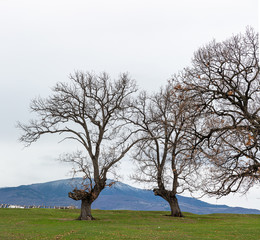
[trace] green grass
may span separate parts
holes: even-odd
[[[198,215],[185,213],[185,218],[174,218],[166,216],[167,212],[151,211],[110,211],[94,210],[93,215],[97,219],[94,221],[78,221],[74,220],[79,214],[79,210],[38,209],[0,209],[0,240],[11,239],[31,239],[35,240],[50,239],[99,239],[140,239],[144,240],[149,239],[182,239],[180,240],[189,239],[219,239],[223,240],[227,239],[256,240],[260,240],[260,215],[219,214],[203,215]]]

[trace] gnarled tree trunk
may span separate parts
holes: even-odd
[[[83,199],[82,201],[81,199],[81,211],[80,216],[76,219],[79,220],[94,220],[94,219],[91,213],[91,206],[92,202],[88,200]]]
[[[75,188],[73,191],[68,193],[68,196],[76,201],[81,200],[81,211],[80,216],[76,219],[79,220],[94,220],[94,218],[91,213],[91,206],[93,202],[97,199],[100,193],[105,187],[105,180],[97,183],[95,185],[91,190],[87,191],[83,189],[79,189]]]
[[[183,217],[183,214],[182,214],[179,206],[177,197],[175,196],[177,195],[172,192],[164,189],[153,189],[154,195],[162,197],[162,198],[168,202],[170,206],[171,212],[170,216],[177,217]]]
[[[167,200],[170,206],[171,210],[171,216],[176,217],[183,217],[183,216],[180,209],[178,202],[178,200],[176,196],[172,196],[174,197],[170,197],[169,200]]]

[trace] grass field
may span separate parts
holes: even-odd
[[[93,215],[97,219],[94,221],[78,221],[74,220],[79,214],[79,210],[38,209],[0,209],[0,240],[11,239],[31,239],[35,240],[40,239],[115,239],[140,239],[144,240],[161,239],[222,239],[260,240],[260,215],[213,214],[209,215],[198,215],[185,213],[185,218],[173,218],[166,216],[167,212],[125,211],[110,211],[94,210]]]

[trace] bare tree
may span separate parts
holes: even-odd
[[[43,134],[55,134],[64,135],[63,140],[73,140],[81,145],[83,150],[70,154],[64,154],[60,159],[74,164],[74,173],[80,172],[84,174],[84,184],[80,188],[76,188],[69,193],[69,197],[75,200],[82,200],[81,213],[78,220],[92,220],[91,205],[98,197],[100,193],[106,186],[107,174],[124,156],[134,144],[131,139],[134,132],[130,131],[125,123],[120,120],[119,113],[124,111],[131,94],[136,92],[136,86],[134,81],[130,79],[127,74],[122,74],[117,81],[112,82],[106,72],[99,75],[92,73],[77,72],[70,76],[71,83],[57,83],[53,89],[53,94],[47,98],[38,98],[32,101],[30,106],[31,110],[37,114],[38,118],[30,121],[28,125],[19,123],[18,127],[24,130],[20,140],[28,146],[39,139]]]
[[[133,159],[137,162],[138,169],[133,178],[138,181],[156,185],[153,189],[154,194],[163,198],[169,203],[171,211],[171,216],[178,217],[183,217],[180,209],[176,195],[181,193],[189,188],[189,182],[195,180],[195,175],[198,164],[192,159],[191,154],[194,142],[193,135],[191,135],[189,130],[193,123],[192,118],[193,111],[192,104],[179,90],[181,84],[176,84],[173,88],[172,84],[168,84],[166,88],[157,93],[150,96],[145,92],[141,93],[136,101],[132,105],[131,109],[132,115],[130,120],[133,125],[142,130],[142,140],[135,145],[134,150]]]
[[[196,145],[198,152],[205,160],[205,168],[208,175],[204,180],[204,186],[203,190],[208,194],[221,196],[226,195],[232,192],[247,192],[250,187],[260,182],[260,90],[259,67],[259,50],[258,33],[255,33],[252,28],[247,28],[246,33],[242,34],[236,35],[225,41],[219,42],[214,41],[195,52],[191,68],[186,68],[179,76],[179,80],[185,82],[185,91],[200,103],[198,108],[201,114],[197,121],[196,135],[200,138]]]

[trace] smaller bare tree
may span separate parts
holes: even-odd
[[[129,121],[142,131],[142,139],[134,148],[133,158],[136,162],[138,167],[138,172],[132,177],[138,181],[156,185],[153,189],[155,195],[162,197],[169,203],[171,211],[171,216],[178,217],[184,216],[181,212],[176,195],[181,193],[189,188],[189,182],[195,181],[198,165],[191,156],[194,141],[193,137],[190,133],[190,129],[193,125],[192,116],[194,112],[192,105],[194,104],[180,91],[181,85],[169,83],[165,89],[161,89],[159,93],[149,96],[144,92],[140,94],[138,99],[132,104],[131,109],[132,115]]]
[[[69,197],[75,200],[82,200],[81,213],[78,220],[92,220],[91,205],[98,197],[100,193],[106,186],[107,174],[121,160],[134,144],[132,137],[134,134],[120,118],[118,114],[124,112],[130,97],[132,93],[136,92],[136,86],[134,81],[130,79],[127,74],[122,74],[117,81],[112,82],[106,72],[99,75],[92,73],[77,72],[70,76],[71,83],[57,83],[53,89],[53,94],[47,98],[38,98],[32,101],[30,109],[38,115],[38,120],[31,120],[28,125],[19,123],[18,127],[24,130],[20,140],[28,146],[37,141],[42,135],[49,134],[55,134],[64,135],[64,140],[71,140],[81,145],[83,150],[70,154],[64,154],[61,159],[74,165],[74,173],[80,172],[84,174],[83,185],[69,193]]]

